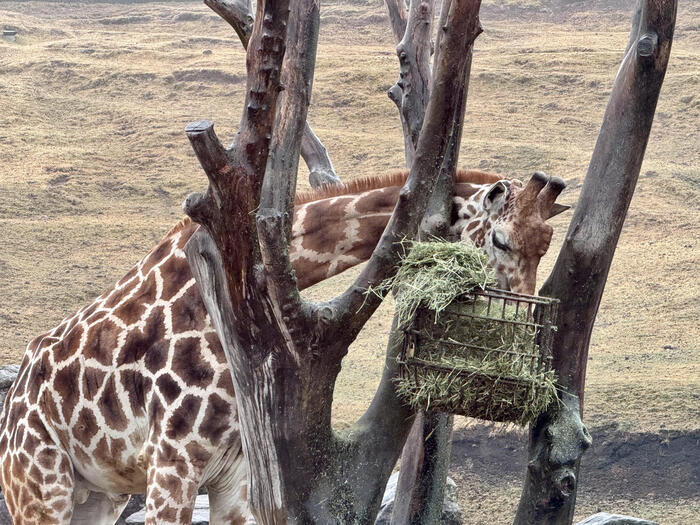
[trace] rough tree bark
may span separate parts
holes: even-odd
[[[248,75],[245,108],[238,135],[230,148],[223,149],[209,122],[197,122],[185,129],[210,183],[206,193],[190,195],[183,206],[188,214],[203,226],[185,248],[195,277],[230,364],[236,392],[243,447],[250,474],[249,501],[258,523],[371,523],[377,512],[383,491],[412,421],[412,413],[396,399],[392,382],[402,336],[392,335],[387,352],[387,368],[368,411],[347,432],[335,432],[331,426],[331,405],[334,383],[349,346],[382,300],[367,291],[395,273],[402,240],[416,236],[454,130],[455,112],[462,97],[457,88],[465,73],[467,49],[477,34],[477,0],[453,0],[444,29],[439,62],[433,77],[433,89],[411,171],[392,216],[370,260],[351,287],[341,295],[325,303],[310,303],[300,296],[289,259],[288,249],[298,158],[311,90],[318,29],[318,5],[315,0],[299,0],[291,5],[285,0],[259,2],[248,49]]]
[[[430,414],[419,413],[404,447],[401,458],[401,468],[392,518],[393,525],[416,524],[433,524],[439,520],[444,499],[444,491],[451,452],[451,442],[453,419],[451,415],[442,413]],[[429,3],[416,1],[412,2],[408,22],[401,17],[402,10],[395,5],[403,6],[403,0],[386,0],[393,28],[405,28],[403,36],[398,36],[397,54],[400,62],[400,78],[389,92],[389,96],[398,106],[403,128],[407,163],[412,162],[415,147],[413,130],[422,126],[425,107],[430,88],[425,71],[430,71],[430,62],[432,7]],[[419,236],[447,237],[451,214],[454,179],[458,158],[470,72],[473,46],[469,46],[465,72],[458,87],[460,94],[452,135],[439,177],[420,228]],[[438,27],[442,28],[445,24],[450,5],[448,0],[442,6]],[[438,30],[436,47],[439,51],[442,31]],[[481,32],[481,27],[477,20],[477,34]],[[440,54],[436,53],[434,60],[436,65]]]
[[[583,187],[563,246],[551,275],[540,290],[540,294],[561,299],[558,329],[553,344],[553,364],[564,392],[561,403],[531,426],[526,478],[515,521],[516,525],[547,524],[556,525],[571,524],[573,517],[581,456],[592,441],[581,420],[587,359],[591,333],[617,243],[639,174],[671,48],[678,0],[639,0],[626,53],[617,75]]]
[[[326,148],[315,134],[307,121],[304,130],[301,147],[301,155],[309,169],[309,181],[312,187],[316,188],[325,185],[338,185],[343,184],[334,169]],[[251,8],[251,0],[204,0],[204,3],[231,25],[238,36],[244,48],[247,49],[254,24],[255,18]]]

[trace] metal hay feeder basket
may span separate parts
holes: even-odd
[[[469,292],[456,300],[437,316],[435,312],[420,307],[412,320],[403,329],[405,336],[400,356],[401,366],[397,382],[399,395],[414,407],[426,410],[447,412],[491,421],[524,423],[535,417],[551,399],[545,401],[544,396],[555,396],[551,349],[559,303],[558,299],[520,294],[497,289],[488,288]]]

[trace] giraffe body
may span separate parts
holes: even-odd
[[[7,396],[0,426],[0,483],[15,525],[85,523],[91,525],[115,522],[131,493],[147,493],[146,522],[152,524],[189,524],[198,489],[205,486],[209,492],[212,524],[243,524],[248,513],[246,469],[241,447],[234,390],[227,361],[190,272],[183,248],[198,226],[185,218],[112,289],[47,333],[35,338],[28,346],[16,380]],[[299,278],[299,288],[304,288],[368,259],[391,214],[406,175],[399,173],[297,198],[289,253]],[[517,216],[518,193],[526,194],[533,181],[524,188],[518,181],[499,182],[497,176],[476,172],[461,173],[455,191],[454,237],[469,237],[491,253],[494,266],[499,266],[498,254],[487,244],[499,219]],[[513,242],[514,232],[506,227],[504,237]],[[503,200],[496,210],[495,198]]]

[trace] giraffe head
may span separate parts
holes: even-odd
[[[557,197],[565,187],[565,183],[558,177],[549,177],[537,171],[526,184],[513,180],[503,180],[493,183],[478,191],[470,198],[455,197],[457,220],[454,225],[462,240],[470,239],[485,251],[489,259],[489,265],[494,269],[498,287],[520,293],[535,294],[537,266],[549,247],[553,230],[546,220],[569,208],[555,203]]]

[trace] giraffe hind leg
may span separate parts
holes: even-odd
[[[5,456],[2,461],[11,475],[3,475],[4,496],[8,511],[12,518],[14,525],[70,525],[74,500],[74,477],[71,463],[67,454],[53,444],[44,444],[39,452],[45,457],[55,457],[55,467],[45,470],[33,465],[26,454],[21,451]]]

